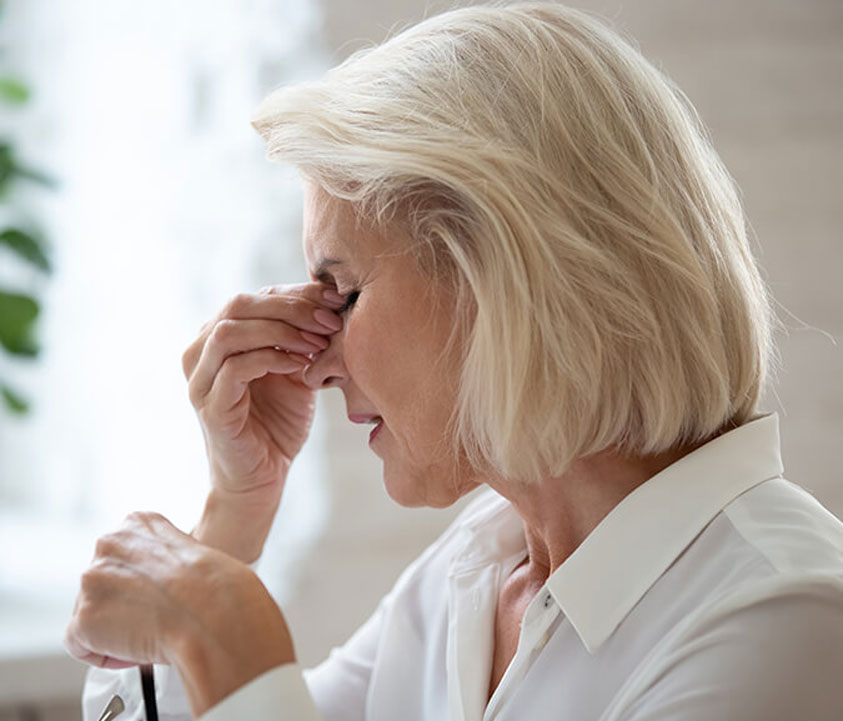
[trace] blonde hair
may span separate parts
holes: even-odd
[[[734,186],[688,99],[632,46],[594,17],[553,2],[463,8],[434,17],[376,47],[356,53],[317,82],[277,90],[260,105],[253,123],[268,143],[268,157],[290,162],[332,195],[349,200],[372,220],[403,222],[437,269],[453,279],[461,298],[466,348],[453,435],[474,466],[527,482],[562,473],[574,459],[609,448],[644,455],[707,439],[727,427],[741,425],[754,415],[770,366],[772,313],[767,293],[749,249],[743,212]]]

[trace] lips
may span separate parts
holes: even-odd
[[[375,426],[372,430],[369,437],[369,443],[371,444],[384,425],[383,420],[380,416],[371,414],[349,414],[348,417],[353,423],[360,424],[375,424]]]

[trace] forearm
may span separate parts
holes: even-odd
[[[248,564],[252,563],[259,558],[280,502],[280,494],[232,494],[212,489],[207,498],[202,516],[191,535],[205,545],[222,551]]]

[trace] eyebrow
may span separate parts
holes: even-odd
[[[333,281],[333,276],[328,270],[331,266],[340,265],[344,262],[334,258],[323,258],[318,263],[313,273],[313,277],[317,280],[324,283],[324,282]]]

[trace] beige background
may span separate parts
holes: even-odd
[[[710,130],[716,147],[739,185],[756,238],[756,250],[779,305],[783,328],[779,336],[782,366],[765,406],[780,413],[786,476],[810,490],[838,516],[843,516],[843,491],[835,453],[843,437],[843,356],[834,338],[843,338],[843,249],[840,244],[843,210],[839,197],[843,182],[843,97],[838,88],[843,73],[843,4],[836,0],[696,0],[588,0],[576,6],[597,12],[635,39],[646,56],[665,70],[691,98]],[[276,588],[293,626],[301,658],[314,662],[366,617],[409,559],[441,531],[455,511],[410,511],[394,506],[379,487],[380,464],[365,447],[365,436],[348,430],[341,398],[334,392],[323,396],[332,453],[327,460],[326,496],[331,499],[327,530],[307,553],[310,561],[294,566],[298,587],[287,597],[282,583]],[[361,45],[383,39],[388,33],[447,5],[409,0],[370,0],[363,6],[338,0],[324,0],[323,40],[336,62]],[[366,580],[366,589],[347,594],[349,586],[360,589],[360,578]],[[271,584],[274,571],[267,562],[265,575]]]
[[[783,365],[766,407],[781,414],[785,466],[788,477],[810,489],[839,515],[843,515],[843,490],[835,454],[843,438],[843,356],[835,340],[843,338],[843,200],[843,87],[843,3],[836,0],[585,0],[570,4],[599,13],[635,39],[645,55],[668,73],[691,98],[712,134],[715,145],[742,190],[746,210],[757,239],[756,251],[777,301],[786,330],[779,339]],[[367,39],[378,40],[395,25],[425,16],[425,9],[451,6],[410,0],[368,0],[364,9],[357,3],[326,0],[325,41],[338,60]]]

